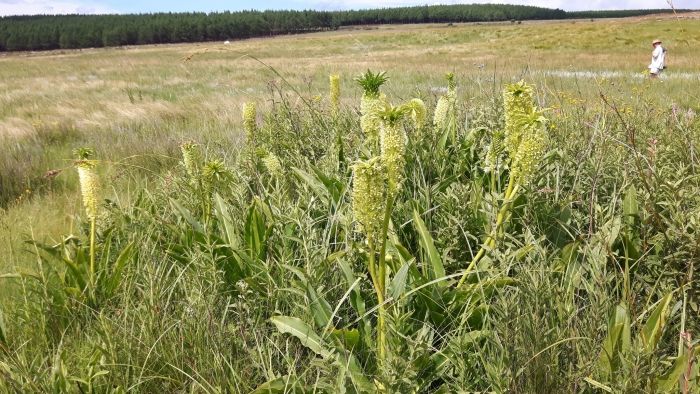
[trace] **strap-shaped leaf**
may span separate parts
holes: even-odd
[[[288,316],[274,316],[270,319],[280,332],[290,334],[298,338],[303,345],[324,358],[330,358],[332,355],[331,351],[327,349],[322,339],[315,333],[311,327],[301,320],[297,318]]]
[[[433,239],[421,217],[418,211],[414,210],[413,215],[414,226],[419,236],[419,241],[428,258],[430,265],[432,274],[429,279],[437,279],[445,276],[445,272],[442,260],[434,244]],[[444,286],[447,284],[441,280],[440,285]]]
[[[672,297],[672,293],[669,293],[662,299],[649,317],[640,334],[643,349],[648,352],[652,351],[655,349],[662,334],[666,323],[666,316]]]

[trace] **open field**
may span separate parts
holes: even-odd
[[[386,26],[216,44],[169,45],[0,55],[0,309],[0,392],[249,392],[269,381],[260,392],[524,392],[698,392],[699,386],[700,288],[695,272],[700,246],[696,230],[700,217],[697,145],[700,141],[700,22],[694,14],[623,19],[479,24]],[[398,110],[381,122],[381,141],[372,139],[367,118],[360,120],[363,91],[353,79],[367,70],[386,70],[389,80],[380,89]],[[90,146],[101,187],[100,214],[91,218],[81,199],[73,149]],[[502,99],[504,86],[522,79],[534,87],[531,97],[545,119],[524,116]],[[357,201],[373,202],[359,191],[357,161],[386,180],[364,190],[384,190],[382,206],[363,210]],[[658,81],[643,76],[655,37],[669,49],[669,68]],[[328,75],[339,74],[339,109],[334,111],[328,94]],[[421,111],[406,104],[417,97],[427,106],[427,125],[413,122]],[[542,136],[513,145],[507,134],[521,129]],[[241,121],[245,103],[256,103],[258,116]],[[381,222],[372,234],[366,213],[379,210]],[[399,164],[386,165],[390,149],[401,150]],[[455,73],[456,90],[448,89],[447,72]],[[382,157],[379,171],[370,167],[372,156]],[[388,141],[403,141],[405,146],[387,148]]]

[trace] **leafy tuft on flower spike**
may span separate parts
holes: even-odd
[[[365,161],[360,161],[353,166],[354,177],[353,181],[352,206],[355,219],[360,225],[360,231],[364,233],[369,243],[375,245],[379,239],[382,229],[382,224],[386,202],[386,170],[380,157],[376,157]]]
[[[381,72],[374,74],[369,70],[365,73],[354,80],[363,88],[363,92],[360,109],[361,115],[361,128],[366,137],[366,143],[371,147],[376,146],[378,141],[381,122],[379,114],[385,110],[388,103],[385,95],[379,93],[379,89],[388,79],[385,72]]]

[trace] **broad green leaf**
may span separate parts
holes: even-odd
[[[337,329],[330,332],[331,336],[336,339],[340,341],[345,349],[350,350],[354,348],[359,344],[360,340],[360,335],[358,329]]]
[[[592,386],[594,387],[602,390],[609,393],[613,393],[613,389],[589,377],[585,377],[584,380]]]
[[[248,394],[292,394],[290,393],[299,394],[306,392],[295,383],[290,382],[291,378],[288,376],[284,376],[269,381],[259,386]]]
[[[667,312],[672,298],[672,293],[669,293],[661,300],[649,317],[640,334],[642,346],[645,351],[650,352],[654,350],[665,328]]]
[[[630,344],[630,322],[626,307],[620,303],[616,308],[608,323],[608,334],[603,343],[603,348],[599,357],[599,367],[606,376],[610,376],[616,372],[619,365],[621,353],[627,350]]]
[[[410,265],[408,262],[404,264],[394,276],[390,285],[390,293],[393,298],[397,299],[405,293],[406,282]]]
[[[659,381],[657,389],[661,392],[669,393],[674,391],[674,389],[679,383],[680,379],[688,365],[688,353],[684,353],[684,354],[676,358],[671,368],[667,373],[663,375]]]
[[[238,247],[238,239],[236,229],[230,216],[228,205],[220,195],[217,193],[213,196],[214,202],[214,210],[216,218],[223,226],[225,240],[230,247],[234,249]]]
[[[177,201],[171,198],[170,199],[170,204],[185,221],[192,226],[195,231],[201,233],[204,231],[202,226],[194,217],[190,212]]]
[[[328,358],[332,357],[331,351],[326,348],[321,338],[308,325],[298,318],[286,316],[273,316],[270,320],[272,321],[280,332],[290,334],[298,338],[303,345],[324,358]]]
[[[317,328],[323,330],[328,326],[332,316],[332,309],[329,303],[324,298],[319,295],[310,283],[306,282],[306,293],[309,300],[309,305]]]
[[[115,261],[111,275],[108,276],[106,287],[106,293],[111,296],[114,292],[120,285],[124,269],[129,261],[132,257],[134,253],[134,246],[135,244],[133,240],[125,247]]]
[[[414,210],[413,215],[414,226],[419,236],[419,242],[428,257],[430,265],[432,269],[430,278],[435,279],[440,278],[445,276],[445,272],[442,260],[436,248],[435,248],[433,239],[426,227],[417,210]],[[438,285],[446,286],[445,281],[441,281]]]
[[[639,209],[636,189],[632,184],[629,188],[625,194],[623,202],[623,213],[625,217],[626,221],[629,225],[634,225],[635,221],[639,214]]]
[[[325,185],[316,177],[312,176],[306,172],[296,167],[292,167],[292,171],[300,181],[304,182],[318,198],[327,203],[329,200],[329,194],[327,189]]]

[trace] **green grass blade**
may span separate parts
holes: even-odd
[[[414,225],[419,237],[419,241],[429,260],[432,275],[429,275],[430,279],[437,279],[445,276],[445,272],[441,257],[434,245],[434,241],[425,224],[421,218],[419,212],[414,209],[413,216]],[[443,286],[446,285],[443,281],[439,283]]]

